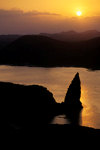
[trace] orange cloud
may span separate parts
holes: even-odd
[[[62,16],[59,14],[47,12],[32,11],[28,12],[24,12],[21,10],[0,10],[0,34],[33,34],[43,32],[58,32],[72,30],[81,31],[86,30],[90,29],[89,30],[93,29],[100,30],[100,16],[84,17],[80,18],[74,17],[70,17],[72,18]]]

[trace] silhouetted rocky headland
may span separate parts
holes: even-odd
[[[75,131],[72,131],[77,129],[77,131],[82,133],[83,135],[84,127],[80,128],[82,129],[80,131],[79,122],[79,117],[82,107],[82,105],[80,101],[81,91],[81,85],[79,75],[79,73],[77,73],[74,78],[69,87],[67,93],[65,97],[65,101],[62,103],[57,103],[54,98],[52,93],[50,92],[45,88],[41,86],[35,85],[31,85],[27,86],[4,82],[0,82],[0,94],[2,98],[1,100],[2,112],[2,116],[3,132],[5,132],[9,134],[15,134],[19,133],[20,134],[24,134],[28,133],[29,134],[35,132],[36,129],[38,133],[43,132],[49,129],[51,131],[49,134],[53,132],[56,126],[57,127],[55,131],[62,132],[64,132],[65,129],[69,134],[71,130],[71,135],[73,135]],[[50,125],[50,123],[54,116],[60,115],[61,114],[65,114],[66,116],[70,121],[71,125],[62,126],[54,125]]]
[[[48,113],[48,105],[50,110],[51,106],[52,105],[56,103],[52,93],[50,92],[45,88],[41,86],[35,85],[33,85],[27,86],[3,82],[0,82],[0,94],[2,98],[1,100],[2,108],[3,122],[6,130],[8,127],[8,131],[14,131],[18,132],[22,130],[33,129],[33,127],[36,127],[41,125],[41,127],[47,125]]]

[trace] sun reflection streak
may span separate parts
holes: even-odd
[[[96,124],[95,122],[96,116],[97,118],[99,114],[97,113],[96,112],[97,109],[95,105],[92,105],[92,103],[90,103],[90,99],[91,101],[90,97],[91,93],[91,89],[89,90],[90,89],[86,90],[88,89],[84,86],[83,85],[81,92],[81,99],[80,99],[83,105],[82,115],[81,118],[82,116],[82,121],[80,125],[85,126],[87,126],[88,124],[89,127],[94,126],[95,128]],[[95,114],[97,115],[94,115]]]

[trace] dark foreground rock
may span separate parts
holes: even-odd
[[[87,127],[71,125],[48,125],[48,132],[47,132],[49,137],[52,137],[52,142],[54,139],[54,141],[56,140],[59,146],[60,144],[65,147],[69,146],[72,147],[70,146],[74,147],[75,149],[74,145],[75,147],[77,144],[77,149],[78,147],[82,148],[84,145],[84,144],[88,143],[90,147],[93,143],[96,147],[96,144],[95,144],[98,140],[99,142],[100,135],[100,131],[99,129],[95,129]],[[80,147],[81,145],[82,147]]]
[[[75,136],[78,137],[76,136],[81,136],[81,133],[84,137],[84,135],[91,136],[96,136],[96,135],[100,136],[100,129],[95,129],[90,127],[80,126],[75,126],[67,124],[68,125],[48,125],[48,132],[50,135],[49,131],[52,132],[56,133],[57,136],[57,133],[61,135],[65,135],[72,136],[72,134],[75,138]]]
[[[66,94],[64,103],[70,107],[74,106],[75,107],[80,107],[81,109],[82,106],[81,101],[80,103],[81,91],[81,83],[79,75],[79,73],[77,73],[71,83]]]
[[[7,129],[9,133],[10,132],[19,132],[24,130],[31,129],[34,127],[32,126],[36,127],[41,125],[41,127],[47,125],[48,120],[50,120],[50,119],[53,114],[48,113],[51,108],[51,105],[55,105],[55,100],[53,97],[52,93],[50,92],[45,88],[41,86],[36,85],[28,86],[21,85],[9,83],[0,82],[0,88],[1,104],[2,120],[3,118],[2,122],[4,127],[4,130]]]
[[[67,118],[70,122],[71,124],[75,125],[79,125],[80,123],[80,115],[83,108],[82,104],[80,100],[81,96],[81,83],[79,75],[79,73],[77,73],[73,79],[69,87],[65,97],[64,102],[63,102],[60,104],[57,103],[55,107],[56,113],[58,113],[58,115],[65,114]]]

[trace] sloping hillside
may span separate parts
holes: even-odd
[[[20,37],[20,35],[0,35],[0,50],[6,46],[14,41]]]
[[[80,42],[64,42],[51,39],[52,38],[36,35],[27,35],[22,37],[21,37],[2,50],[0,56],[0,63],[3,64],[22,65],[42,66],[48,67],[55,66],[71,66],[84,67],[94,69],[100,69],[100,64],[99,60],[100,52],[100,38],[96,38],[91,40]]]

